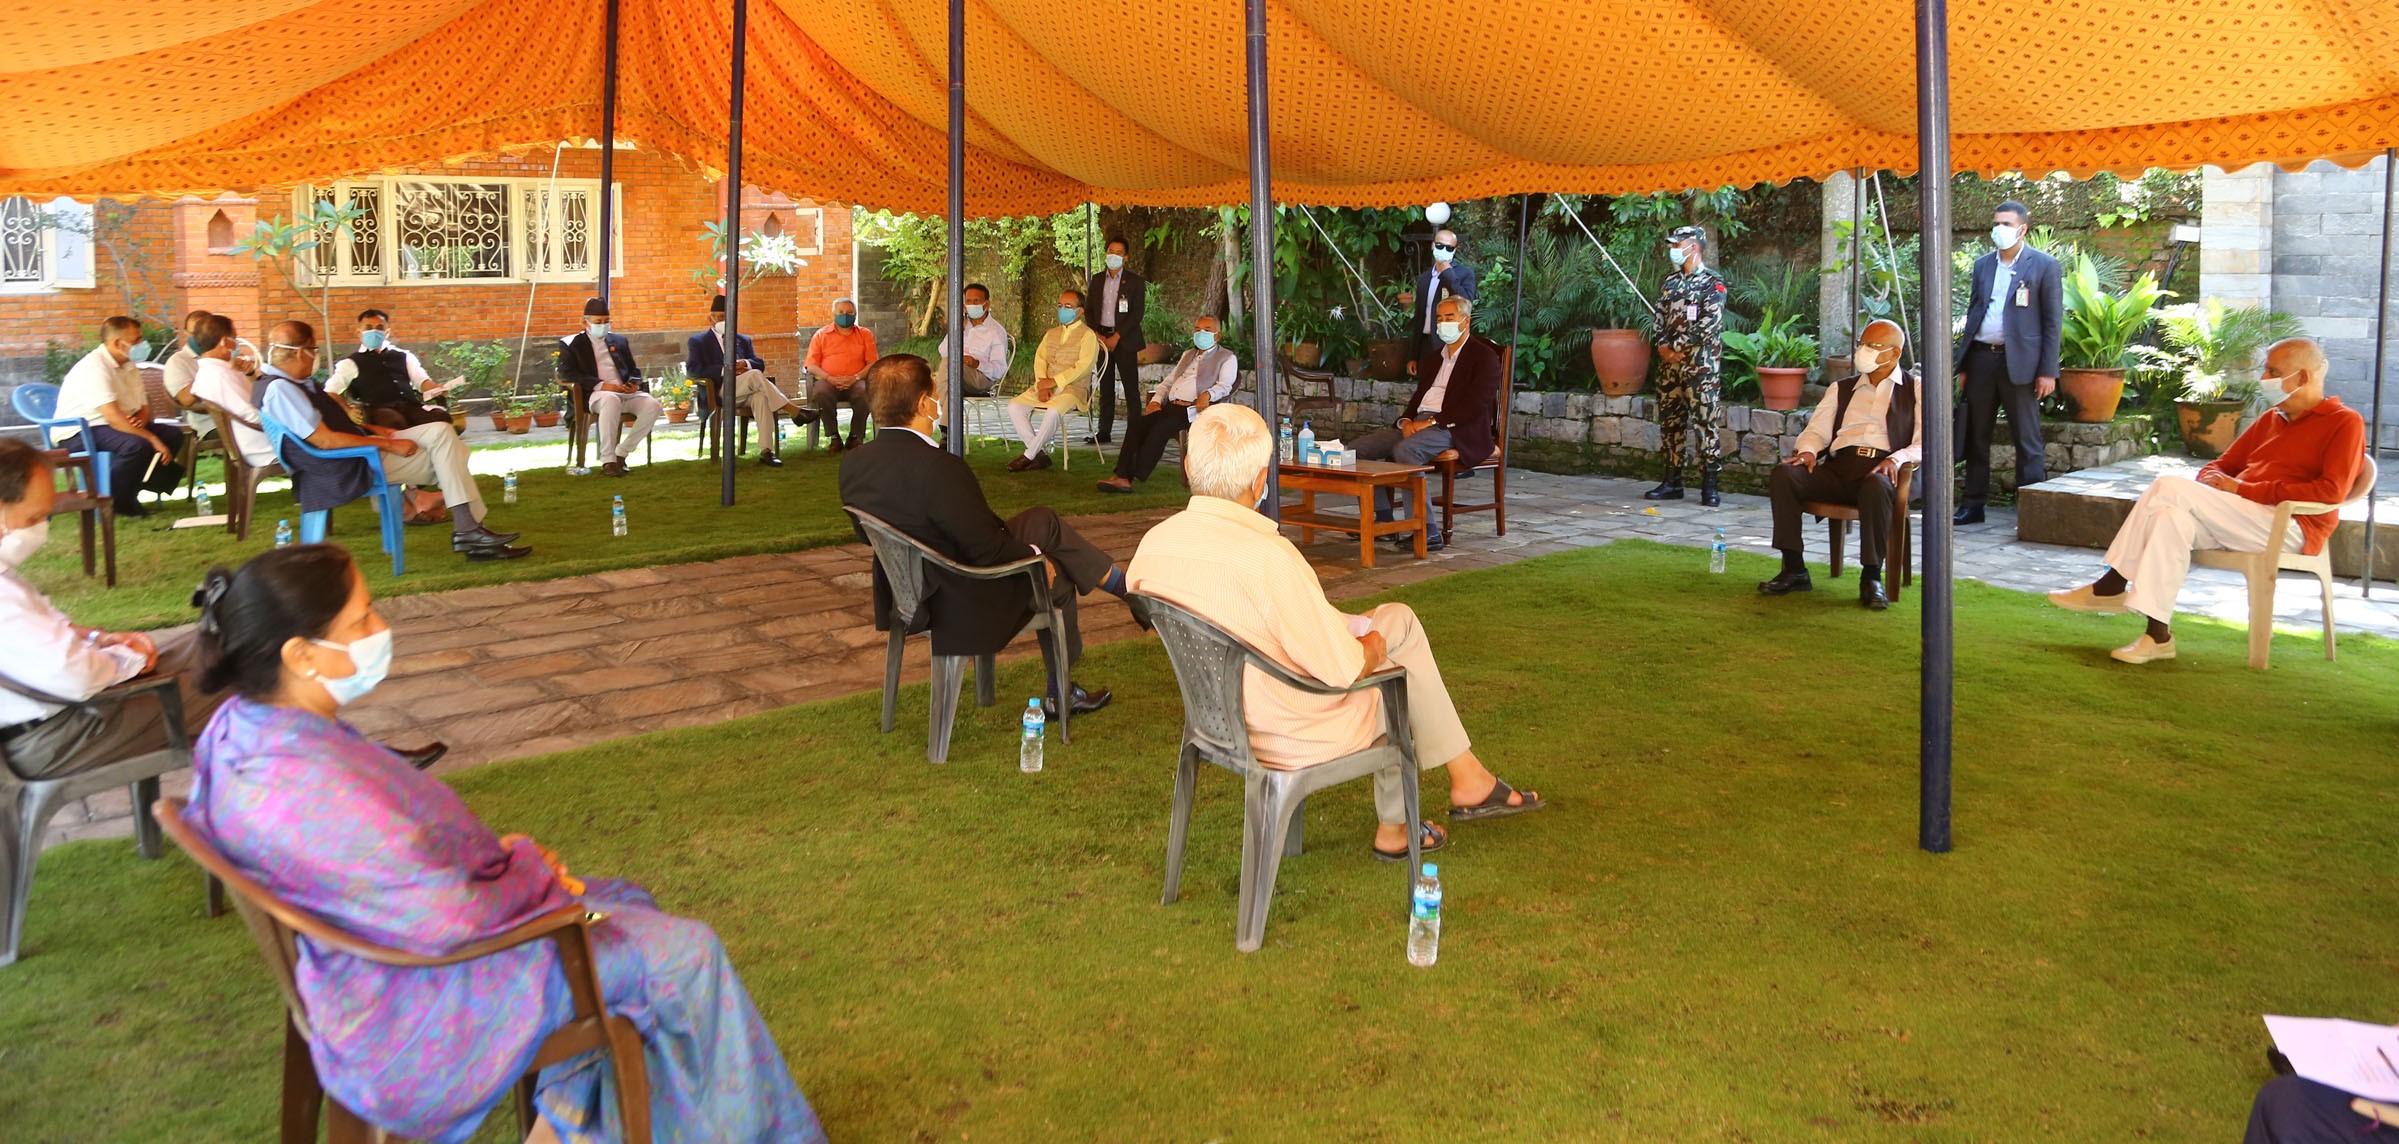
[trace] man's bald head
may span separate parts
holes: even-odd
[[[1906,346],[1906,337],[1903,327],[1890,319],[1877,319],[1860,330],[1856,340],[1857,349],[1873,349],[1876,363],[1872,369],[1861,371],[1872,380],[1878,382],[1887,376],[1900,360]]]

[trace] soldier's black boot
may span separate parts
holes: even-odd
[[[1718,484],[1719,466],[1710,464],[1704,468],[1701,487],[1700,503],[1704,506],[1711,507],[1719,506],[1721,502]]]
[[[1680,472],[1677,470],[1666,473],[1661,483],[1643,494],[1644,499],[1655,501],[1662,500],[1684,500],[1684,487]]]

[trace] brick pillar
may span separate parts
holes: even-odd
[[[231,253],[231,243],[252,232],[257,216],[257,199],[228,196],[207,200],[187,196],[172,203],[173,270],[169,281],[184,292],[186,310],[197,309],[227,315],[234,323],[239,335],[263,346],[266,334],[261,324],[261,267],[247,255]]]

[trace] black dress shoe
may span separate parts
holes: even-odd
[[[507,546],[520,538],[521,534],[513,532],[500,533],[480,528],[474,532],[453,535],[453,551],[464,552],[471,548],[478,547]]]
[[[1953,525],[1981,524],[1985,522],[1985,510],[1980,507],[1960,507],[1953,516]]]
[[[137,501],[129,506],[120,506],[115,509],[114,515],[121,519],[136,519],[151,516],[151,510]]]
[[[462,546],[453,546],[455,550],[471,561],[489,561],[518,559],[531,554],[532,548],[524,546],[515,546],[503,543],[472,542]]]
[[[1792,571],[1784,571],[1772,579],[1760,583],[1757,587],[1759,593],[1771,596],[1779,596],[1797,592],[1812,590],[1812,580],[1808,572],[1804,568]]]
[[[1870,610],[1881,611],[1888,609],[1888,601],[1879,577],[1868,576],[1861,579],[1859,594],[1859,601],[1862,606]]]
[[[410,750],[406,750],[386,745],[386,749],[390,751],[416,770],[423,771],[428,769],[447,754],[448,746],[438,740],[427,745]]]
[[[1662,500],[1684,500],[1684,487],[1679,478],[1670,478],[1642,494],[1644,499],[1653,501]]]
[[[762,452],[759,458],[759,463],[766,467],[782,467],[784,463],[776,452]]]
[[[1073,714],[1080,716],[1096,712],[1109,704],[1113,699],[1112,691],[1104,688],[1096,693],[1089,692],[1081,684],[1070,684]],[[1055,698],[1044,699],[1045,715],[1055,719],[1057,712]]]

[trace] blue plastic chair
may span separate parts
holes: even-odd
[[[11,392],[11,403],[18,414],[39,428],[46,448],[58,448],[60,439],[72,435],[83,448],[69,453],[76,457],[90,457],[91,490],[104,498],[111,495],[111,454],[104,451],[92,452],[87,422],[82,418],[57,416],[58,386],[47,383],[27,383],[16,386]]]
[[[291,432],[262,410],[260,416],[261,427],[267,435],[271,450],[279,459],[286,444],[306,455],[322,459],[362,459],[368,466],[374,485],[367,495],[377,502],[383,550],[391,556],[393,576],[404,575],[404,562],[402,487],[387,479],[381,458],[382,450],[369,446],[323,449],[312,446],[300,435]],[[303,543],[321,543],[327,536],[330,510],[316,510],[302,513],[299,540]],[[298,482],[295,475],[295,495]]]

